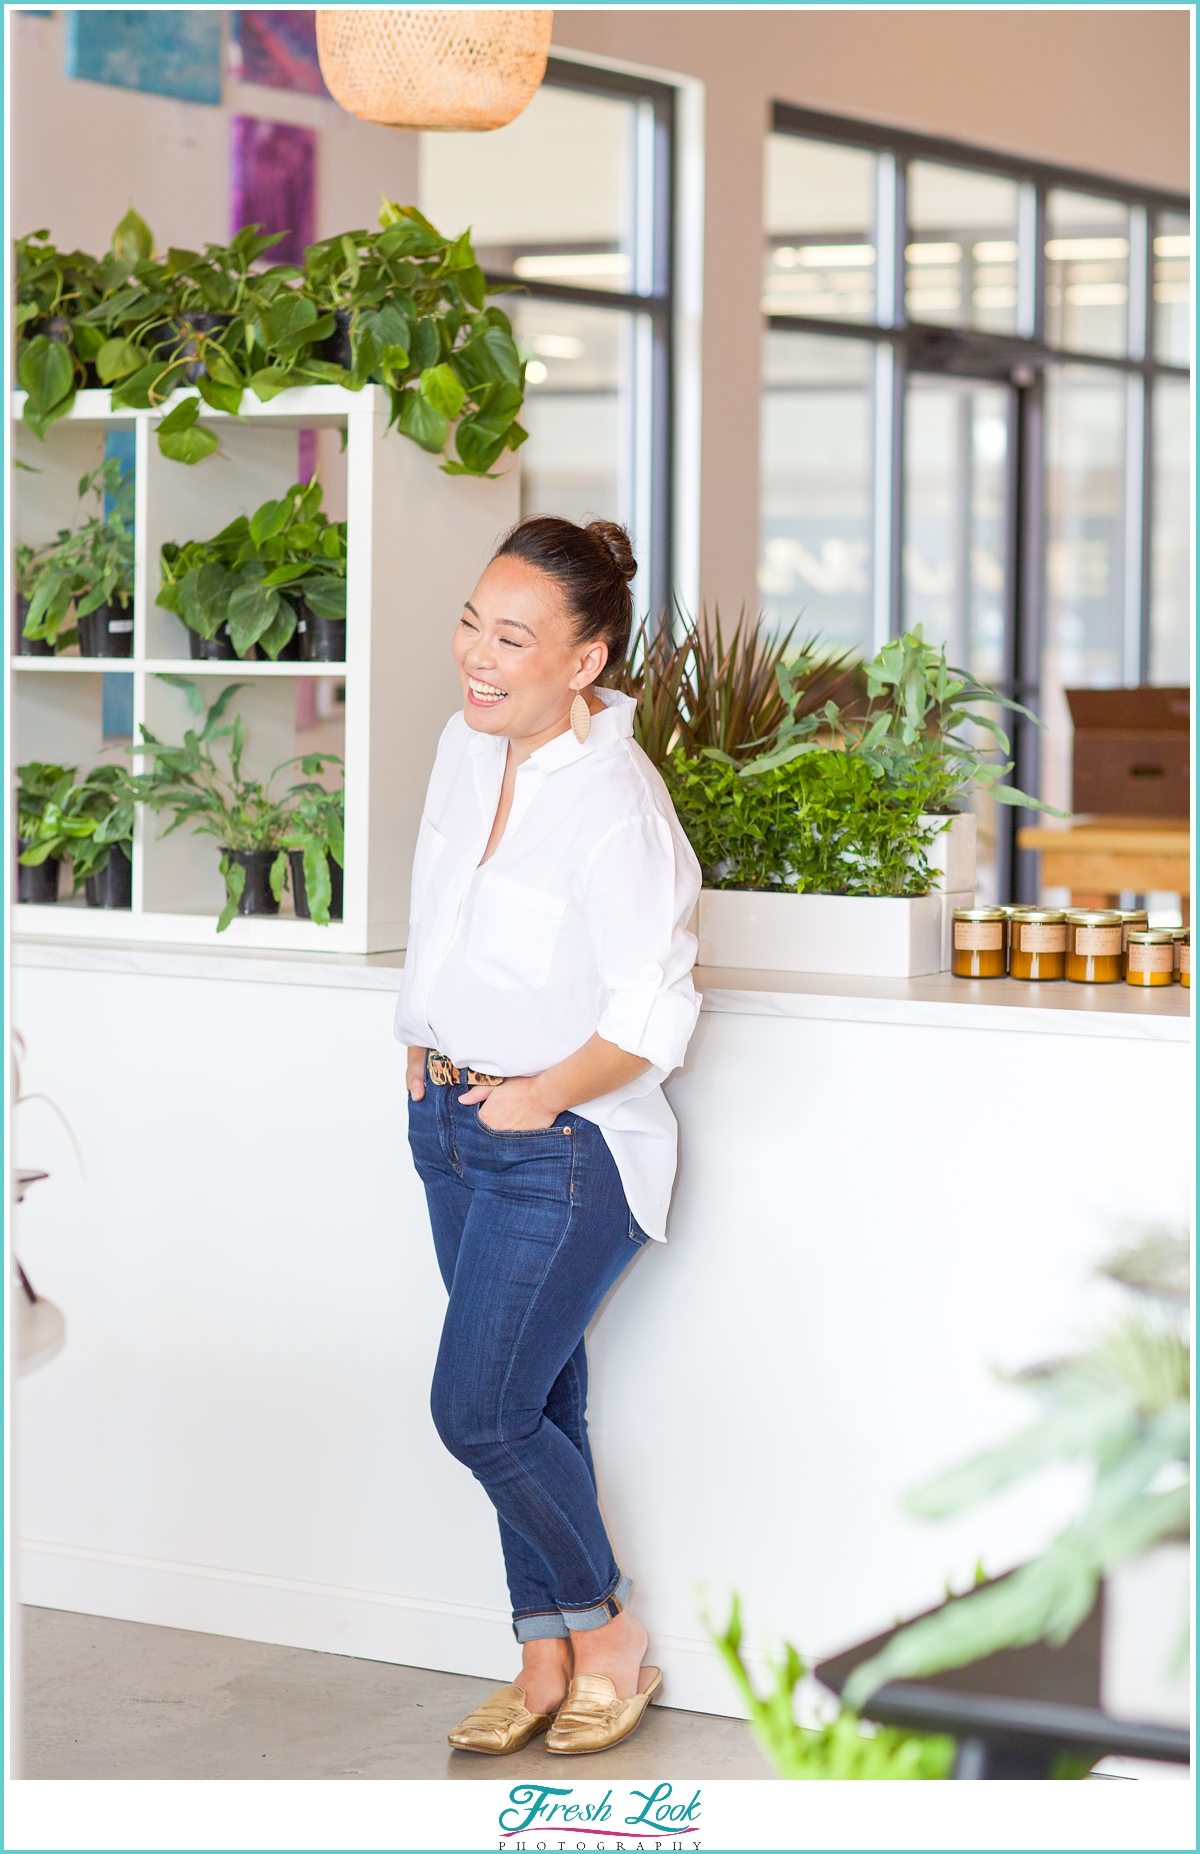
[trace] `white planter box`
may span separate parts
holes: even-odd
[[[1187,1644],[1192,1577],[1188,1544],[1169,1542],[1114,1570],[1106,1580],[1101,1682],[1101,1707],[1112,1718],[1185,1727],[1190,1724],[1191,1659]]]
[[[943,895],[935,893],[912,899],[783,894],[703,889],[698,910],[699,961],[702,965],[852,976],[906,977],[933,974],[943,969]]]
[[[973,812],[955,814],[948,820],[944,815],[924,814],[919,822],[929,830],[938,832],[931,839],[927,857],[931,869],[936,872],[933,883],[934,890],[954,892],[957,896],[969,891],[970,900],[956,899],[954,906],[972,906],[976,884],[977,821]],[[940,828],[949,822],[949,829]]]

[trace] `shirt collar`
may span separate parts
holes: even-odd
[[[533,753],[527,763],[546,773],[556,771],[622,739],[633,736],[633,717],[636,704],[633,698],[615,690],[598,688],[595,692],[604,705],[603,713],[592,715],[586,742],[580,743],[570,728]]]

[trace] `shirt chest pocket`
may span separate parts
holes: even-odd
[[[547,982],[560,925],[566,901],[521,884],[499,874],[489,874],[480,882],[466,952],[467,965],[476,976],[499,990],[542,989]]]

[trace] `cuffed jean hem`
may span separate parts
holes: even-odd
[[[633,1582],[628,1576],[622,1575],[611,1593],[596,1605],[582,1610],[561,1610],[561,1616],[569,1631],[584,1632],[602,1627],[619,1615],[626,1606]]]
[[[560,1612],[554,1611],[513,1617],[513,1633],[519,1644],[549,1638],[569,1639],[569,1630]]]
[[[615,1618],[626,1606],[632,1586],[631,1578],[621,1574],[613,1591],[596,1605],[580,1610],[559,1610],[514,1616],[513,1629],[516,1640],[521,1643],[542,1639],[567,1639],[571,1631],[584,1632],[599,1628]]]

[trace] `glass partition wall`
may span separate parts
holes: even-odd
[[[512,284],[500,301],[512,321],[526,369],[527,396],[522,421],[530,435],[520,451],[522,512],[619,519],[629,527],[640,569],[634,588],[640,610],[662,610],[670,601],[670,416],[672,264],[671,206],[674,93],[670,87],[551,58],[543,85],[515,122],[484,137],[425,133],[420,138],[420,207],[435,224],[458,228],[470,222],[476,253],[492,288]]]
[[[916,623],[960,665],[1027,705],[1047,726],[1015,728],[1016,782],[1069,809],[1071,730],[1064,689],[1189,680],[1189,452],[1190,224],[1187,200],[777,104],[765,152],[760,600],[774,628],[817,633],[867,654]],[[1016,851],[1016,828],[1033,815],[980,806],[980,892],[989,899],[1038,899],[1036,858]]]

